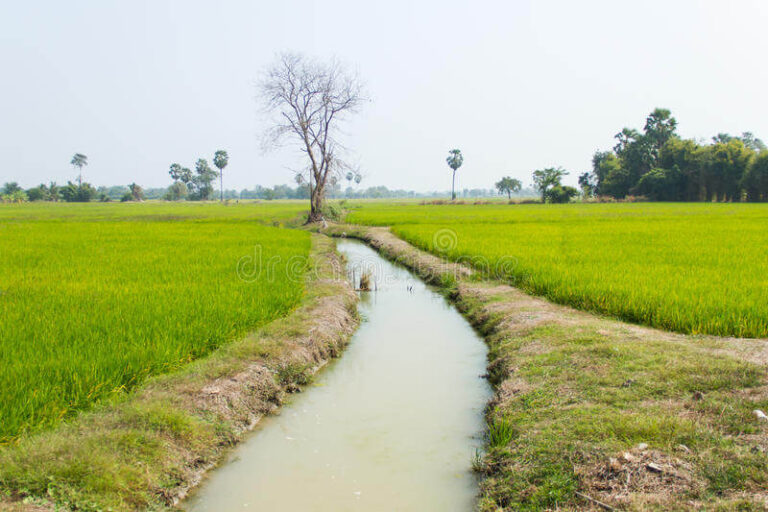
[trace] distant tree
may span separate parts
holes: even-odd
[[[82,187],[82,168],[88,164],[86,155],[77,153],[72,157],[70,164],[78,168],[78,185]]]
[[[60,188],[57,184],[56,182],[50,182],[48,189],[49,195],[50,200],[54,202],[58,202],[60,198]]]
[[[561,179],[570,173],[561,168],[544,168],[546,169],[536,170],[533,173],[533,180],[535,189],[539,191],[542,198],[542,202],[546,202],[547,198],[547,190],[556,186],[561,186]]]
[[[275,124],[271,132],[273,142],[277,143],[289,133],[299,144],[302,152],[306,154],[309,173],[310,201],[310,211],[307,222],[316,222],[322,220],[327,186],[331,176],[346,172],[348,165],[344,162],[341,138],[341,124],[347,115],[355,112],[364,101],[361,81],[338,62],[324,63],[308,59],[298,54],[284,54],[270,67],[261,83],[261,90],[267,108],[275,114]]]
[[[748,164],[754,153],[738,138],[731,137],[725,142],[718,142],[708,147],[708,156],[705,165],[707,188],[706,200],[731,201],[741,201],[741,183]]]
[[[188,195],[188,191],[187,187],[185,183],[180,181],[175,181],[168,189],[164,197],[165,200],[176,201],[186,198]]]
[[[28,197],[26,193],[23,189],[18,189],[8,193],[3,193],[0,197],[0,201],[4,203],[22,203],[27,201]]]
[[[706,151],[693,140],[674,137],[666,142],[662,149],[659,160],[659,168],[670,169],[677,167],[681,174],[680,196],[674,200],[687,201],[700,201],[706,196],[706,183],[704,170]]]
[[[211,184],[218,174],[209,165],[206,159],[198,159],[195,166],[195,174],[192,178],[193,192],[191,198],[199,200],[209,200],[213,192],[213,187]]]
[[[63,199],[68,202],[88,202],[97,197],[97,191],[90,183],[75,184],[69,181],[66,186],[61,188],[60,194]]]
[[[683,175],[678,167],[675,166],[671,169],[655,168],[650,171],[641,177],[637,184],[632,189],[632,193],[636,195],[643,196],[653,201],[674,201],[678,200],[683,192]]]
[[[712,137],[712,142],[715,143],[725,143],[723,144],[730,142],[734,137],[729,134],[725,133],[718,133],[717,135]]]
[[[616,142],[612,152],[596,152],[593,158],[593,168],[589,180],[594,184],[594,194],[622,198],[630,194],[640,194],[654,200],[675,201],[739,201],[756,197],[756,180],[750,173],[750,167],[758,154],[768,150],[765,143],[750,132],[744,132],[737,137],[721,132],[714,136],[710,144],[679,138],[676,134],[677,121],[667,109],[656,109],[647,117],[643,133],[626,127],[615,136]],[[585,177],[580,177],[580,185],[584,185]]]
[[[455,175],[457,170],[462,166],[463,162],[463,155],[459,149],[453,149],[449,151],[449,155],[446,159],[447,164],[452,170],[452,189],[451,196],[452,200],[456,200],[455,187]]]
[[[507,194],[511,200],[511,193],[520,191],[522,187],[521,181],[507,176],[502,178],[502,179],[494,184],[496,188],[500,194]]]
[[[228,162],[228,155],[226,151],[222,150],[217,150],[214,156],[213,162],[215,166],[219,169],[220,185],[220,201],[223,202],[223,169],[227,166]]]
[[[746,147],[756,152],[763,151],[768,148],[764,142],[760,139],[756,137],[750,132],[743,132],[740,138],[742,140]]]
[[[131,200],[136,201],[142,201],[146,198],[142,187],[138,185],[135,182],[128,185],[129,191],[131,198]]]
[[[607,194],[616,197],[623,197],[629,193],[629,189],[636,183],[639,178],[654,166],[655,157],[653,141],[648,137],[633,129],[625,128],[614,137],[618,140],[614,150],[619,161],[622,173],[616,175],[611,179],[613,191]]]
[[[583,197],[588,198],[594,196],[596,190],[596,186],[593,175],[589,172],[585,172],[578,176],[578,183],[581,189]]]
[[[6,182],[4,185],[2,193],[9,196],[14,193],[23,190],[21,186],[16,182]]]
[[[644,129],[646,138],[649,144],[649,149],[653,160],[652,165],[656,165],[658,157],[662,147],[671,137],[675,136],[677,122],[668,109],[657,108],[647,117]]]
[[[595,194],[621,198],[627,195],[634,182],[631,180],[629,171],[622,166],[622,162],[614,153],[608,152],[597,152],[593,157],[593,169],[592,173],[596,182],[595,187]]]
[[[553,203],[567,203],[578,194],[578,190],[573,187],[558,184],[546,189],[545,196],[546,202]]]
[[[183,167],[179,163],[174,163],[170,165],[169,174],[173,180],[179,182],[189,185],[191,183],[193,175],[190,169]]]
[[[741,184],[746,193],[746,199],[751,202],[764,202],[768,201],[768,151],[761,151],[752,159],[744,176]]]
[[[41,184],[36,187],[26,190],[27,196],[29,201],[44,201],[49,199],[49,192],[48,188],[45,184]]]

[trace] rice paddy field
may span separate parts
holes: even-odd
[[[743,337],[768,337],[768,204],[671,204],[657,203],[540,205],[426,205],[411,203],[358,203],[347,219],[351,223],[392,227],[395,234],[416,246],[456,261],[461,260],[530,292],[556,302],[678,332]]]
[[[292,310],[304,294],[303,272],[310,246],[308,232],[278,228],[271,226],[294,218],[307,207],[303,203],[277,202],[266,204],[213,205],[209,204],[40,204],[0,205],[0,392],[0,442],[8,442],[23,433],[49,426],[101,399],[120,395],[143,381],[147,376],[168,372]],[[273,262],[269,272],[257,273],[258,258]]]

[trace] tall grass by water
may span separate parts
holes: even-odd
[[[278,203],[271,205],[241,205],[233,206],[176,204],[112,205],[0,205],[0,441],[7,441],[24,432],[47,426],[99,400],[132,389],[148,376],[170,371],[291,310],[303,295],[301,263],[308,254],[311,240],[306,232],[269,227],[261,224],[295,217],[305,205]],[[256,247],[260,247],[261,257],[276,262],[256,280],[238,275],[238,262],[256,263]]]
[[[363,203],[348,217],[350,222],[378,225],[391,225],[395,234],[420,247],[453,260],[463,260],[493,273],[519,287],[557,302],[622,318],[631,321],[680,332],[746,337],[768,337],[768,204],[668,204],[650,203],[628,204],[515,205],[433,205]]]

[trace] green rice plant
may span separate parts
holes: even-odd
[[[102,399],[117,396],[141,383],[147,376],[169,372],[286,313],[298,304],[304,291],[303,276],[311,241],[307,232],[272,228],[253,221],[289,217],[300,212],[298,205],[222,205],[156,204],[134,205],[5,205],[0,208],[0,295],[0,442],[8,441],[22,433],[48,426]]]
[[[462,261],[478,269],[484,277],[499,278],[527,291],[559,303],[673,331],[744,337],[768,337],[768,204],[671,204],[657,203],[541,205],[438,205],[358,203],[347,221],[376,225],[391,225],[395,234],[419,247],[455,261]]]
[[[519,432],[514,423],[504,418],[502,418],[490,423],[488,433],[488,445],[492,448],[503,448],[510,444],[514,439],[518,437]]]

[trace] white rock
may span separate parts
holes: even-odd
[[[756,419],[761,420],[768,421],[768,416],[761,410],[757,409],[753,411],[753,414],[758,418]]]
[[[648,444],[646,443],[641,443],[637,445],[637,449],[641,451],[643,451],[647,449],[648,448]]]

